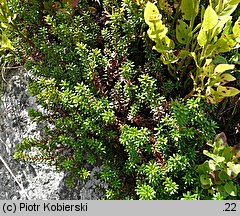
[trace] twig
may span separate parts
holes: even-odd
[[[2,66],[1,72],[2,78],[5,83],[7,83],[7,82],[4,77],[5,69],[6,62],[4,62]]]
[[[18,180],[13,173],[10,168],[1,155],[0,154],[0,159],[3,163],[11,175],[19,186],[26,196],[28,200],[32,200],[31,199],[25,190],[23,186]]]

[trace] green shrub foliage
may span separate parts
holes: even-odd
[[[202,150],[207,150],[206,143],[211,143],[219,128],[215,111],[220,108],[215,104],[209,104],[201,96],[182,99],[190,90],[189,75],[180,74],[181,79],[177,78],[178,70],[174,71],[174,67],[181,68],[181,63],[170,64],[166,58],[172,58],[173,41],[175,30],[171,28],[180,14],[174,15],[179,1],[157,1],[161,8],[160,30],[164,35],[164,42],[158,39],[154,40],[154,32],[147,31],[149,23],[144,21],[144,11],[148,2],[143,0],[93,1],[82,0],[78,1],[62,1],[50,0],[46,1],[8,0],[9,7],[16,16],[10,39],[13,45],[17,61],[33,72],[34,76],[29,81],[29,91],[36,99],[41,108],[29,111],[32,120],[44,124],[44,136],[23,140],[16,148],[15,158],[31,160],[47,160],[59,170],[69,171],[73,176],[87,180],[93,167],[103,165],[98,177],[107,183],[108,187],[105,191],[105,199],[212,199],[223,198],[203,188],[198,166],[208,160]],[[180,29],[188,41],[187,46],[193,46],[184,27],[190,16],[184,14],[185,21],[179,21]],[[205,60],[218,66],[209,68],[209,73],[222,65],[223,57],[217,60],[209,54]],[[194,57],[186,57],[189,53],[180,53],[187,58],[183,68],[185,72],[195,66]],[[159,59],[159,52],[152,51],[153,41],[157,42],[156,49],[167,55]],[[197,11],[192,11],[195,18],[201,22],[202,18]],[[186,45],[177,32],[177,39],[181,45]],[[33,149],[39,149],[33,158],[31,153]],[[204,175],[210,175],[209,170],[204,170]],[[169,24],[168,38],[165,34]],[[231,65],[224,65],[229,69],[233,69]],[[70,178],[69,185],[74,187]],[[230,79],[231,74],[224,73]],[[210,84],[212,77],[207,77]],[[234,165],[238,163],[236,158]]]
[[[226,136],[223,132],[215,136],[214,143],[208,143],[208,145],[212,147],[211,153],[210,151],[204,149],[203,153],[212,159],[207,160],[197,168],[200,175],[201,186],[205,189],[209,189],[209,193],[212,193],[215,199],[225,199],[231,197],[236,197],[238,192],[238,187],[237,189],[239,179],[238,175],[240,172],[240,166],[239,162],[240,152],[239,144],[232,147],[227,144],[227,140]]]

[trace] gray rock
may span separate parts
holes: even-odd
[[[41,109],[42,108],[36,104],[36,99],[27,93],[27,80],[32,74],[21,67],[15,69],[9,70],[3,75],[7,83],[2,80],[1,82],[2,96],[0,102],[0,155],[4,160],[12,172],[24,189],[30,199],[51,200],[56,200],[61,199],[72,200],[83,199],[87,200],[94,199],[99,199],[104,196],[98,188],[99,185],[106,187],[104,183],[96,179],[95,175],[100,169],[99,167],[95,167],[92,172],[90,178],[87,182],[83,182],[77,179],[75,180],[74,188],[69,188],[66,183],[68,177],[68,173],[60,172],[56,172],[54,168],[46,163],[40,162],[31,163],[16,160],[13,158],[14,148],[23,138],[30,137],[41,137],[43,125],[31,122],[28,116],[28,109],[33,108]],[[28,198],[0,159],[0,199],[21,200],[27,199]]]

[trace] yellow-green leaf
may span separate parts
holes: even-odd
[[[217,88],[216,92],[212,87],[208,86],[206,90],[206,97],[209,102],[213,104],[215,104],[221,102],[225,97],[229,97],[237,95],[240,91],[237,89],[233,87],[221,86],[220,84]]]
[[[8,24],[3,22],[1,22],[1,27],[6,28],[4,29],[8,28]]]
[[[213,95],[209,95],[207,98],[207,102],[213,104],[217,104],[221,102],[221,100],[222,102],[224,98],[216,97],[211,96]]]
[[[197,37],[198,44],[201,46],[204,46],[207,42],[207,32],[202,29],[204,28],[201,28]]]
[[[220,97],[229,97],[234,96],[240,93],[240,91],[237,89],[233,87],[221,86],[220,84],[217,88],[217,93],[218,93]]]
[[[218,163],[213,160],[209,160],[208,162],[209,166],[210,169],[214,171],[216,168],[217,164]]]
[[[13,48],[11,42],[7,37],[5,33],[2,33],[2,37],[1,48],[6,49],[11,49],[12,51]]]
[[[166,65],[174,63],[178,61],[178,57],[173,54],[175,53],[171,52],[165,52],[164,54],[163,52],[160,58],[163,63],[164,64]]]
[[[235,37],[240,37],[240,17],[235,23],[233,27],[233,33]]]
[[[207,101],[211,103],[212,104],[216,104],[220,102],[225,98],[220,96],[219,96],[218,92],[213,89],[212,87],[208,86],[206,90],[206,97]]]
[[[149,25],[151,25],[152,20],[155,19],[160,19],[160,21],[162,17],[160,13],[159,15],[159,11],[157,7],[152,3],[148,1],[145,8],[144,12],[144,16],[145,22]]]
[[[216,66],[214,70],[214,73],[215,75],[220,74],[228,70],[232,70],[236,67],[235,66],[234,64],[220,64]]]
[[[214,154],[209,152],[210,151],[204,150],[203,149],[203,154],[213,159],[216,163],[220,163],[226,160],[225,159],[225,158]]]
[[[232,17],[227,15],[223,16],[219,16],[218,18],[218,22],[214,28],[213,27],[213,31],[212,38],[218,35],[223,29],[226,23],[230,20],[231,20]]]
[[[232,5],[240,3],[240,0],[229,0],[228,3]]]
[[[221,11],[219,11],[219,15],[221,16],[230,15],[235,11],[238,5],[237,4],[233,5],[235,4],[230,5],[232,4],[228,4],[224,6],[227,6]]]
[[[158,9],[153,3],[149,2],[148,2],[145,8],[144,13],[145,22],[149,25],[149,29],[147,32],[150,39],[157,43],[158,40],[163,38],[165,37],[168,30],[167,29],[163,24],[161,18],[162,18],[161,13],[160,15]]]
[[[215,49],[217,53],[221,53],[228,52],[234,48],[237,42],[236,43],[235,36],[233,34],[229,35],[227,35],[223,34],[217,41],[214,45],[214,51]]]
[[[207,58],[213,56],[215,56],[213,55],[217,52],[216,48],[217,47],[212,44],[207,44],[206,47],[206,49],[204,53],[203,54],[203,58]]]
[[[174,49],[174,42],[166,36],[164,38],[158,39],[156,42],[156,46],[152,49],[154,49],[160,53],[164,53],[169,51],[170,50]]]
[[[203,70],[204,74],[208,76],[212,74],[214,69],[214,64],[212,64],[212,59],[206,59],[205,64],[203,66]]]
[[[220,82],[221,85],[224,85],[229,82],[237,80],[236,79],[236,78],[230,74],[228,73],[223,73],[225,74],[221,74],[220,77],[217,78],[217,82]]]
[[[202,27],[204,31],[207,31],[215,27],[218,22],[218,16],[217,14],[211,6],[209,5],[206,10],[204,14],[204,16],[203,20]]]

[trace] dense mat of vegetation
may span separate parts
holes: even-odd
[[[29,160],[46,160],[55,165],[57,169],[71,172],[73,177],[69,181],[69,186],[75,187],[71,180],[75,178],[87,179],[92,168],[97,165],[104,165],[99,177],[110,185],[105,191],[106,199],[240,199],[239,175],[240,169],[240,118],[240,101],[239,94],[240,76],[238,71],[240,55],[238,53],[240,38],[239,0],[161,0],[148,2],[144,0],[59,0],[0,0],[1,4],[0,16],[2,35],[1,50],[2,54],[1,61],[3,67],[8,64],[22,64],[35,75],[29,82],[29,92],[37,98],[37,102],[44,109],[28,111],[33,121],[45,123],[45,137],[23,140],[16,148],[15,158]],[[39,149],[39,155],[32,157],[30,153],[34,149]]]

